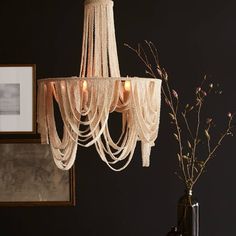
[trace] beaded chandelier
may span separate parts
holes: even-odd
[[[78,146],[89,147],[94,144],[100,157],[112,170],[119,171],[127,167],[133,156],[137,141],[141,141],[142,157],[142,162],[144,167],[149,166],[150,153],[158,134],[159,121],[160,115],[161,91],[161,80],[157,79],[130,77],[121,77],[120,75],[116,43],[113,10],[113,1],[109,0],[85,0],[84,27],[80,73],[79,77],[70,77],[42,79],[38,81],[38,114],[37,118],[38,126],[38,131],[41,135],[41,142],[44,144],[50,144],[54,160],[57,166],[61,169],[67,170],[71,168],[75,160],[77,152]],[[122,128],[119,140],[115,142],[111,137],[108,124],[109,116],[113,112],[119,112],[122,116]],[[57,103],[61,116],[63,124],[63,137],[59,136],[54,115],[55,103]]]

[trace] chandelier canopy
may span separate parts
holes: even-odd
[[[88,147],[94,144],[101,158],[112,170],[119,171],[127,167],[133,156],[137,141],[141,141],[142,155],[142,160],[143,166],[149,166],[150,152],[158,134],[161,98],[161,80],[157,79],[120,77],[116,43],[113,10],[113,1],[109,0],[85,0],[84,26],[81,61],[80,76],[78,77],[54,78],[42,79],[38,81],[38,114],[37,118],[38,126],[38,131],[41,135],[41,142],[44,144],[50,144],[54,160],[57,166],[61,169],[67,170],[72,166],[75,161],[78,145]],[[109,116],[113,112],[118,112],[122,114],[122,128],[119,140],[116,143],[111,137],[108,124]],[[63,137],[60,138],[57,131],[54,113],[55,104],[54,100],[57,102],[61,115],[63,123]],[[122,162],[122,167],[115,165],[119,162]]]

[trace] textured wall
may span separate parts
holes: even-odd
[[[67,207],[0,208],[0,235],[9,236],[70,235],[95,236],[132,236],[163,236],[176,221],[176,202],[183,192],[184,188],[174,174],[176,168],[175,143],[172,137],[166,108],[163,104],[159,137],[152,153],[151,167],[145,170],[141,166],[140,148],[137,148],[134,158],[130,166],[121,173],[112,173],[98,157],[94,149],[80,149],[76,164],[77,168],[77,207]],[[220,83],[224,92],[221,97],[212,102],[209,106],[217,117],[222,116],[217,120],[220,125],[227,111],[236,111],[235,92],[235,86],[236,36],[235,32],[236,18],[235,12],[236,4],[234,0],[222,1],[214,1],[208,0],[190,1],[152,0],[138,1],[115,1],[115,11],[117,38],[121,70],[124,75],[144,75],[143,70],[134,54],[122,45],[125,42],[133,45],[146,39],[151,40],[158,45],[162,64],[166,67],[174,86],[179,92],[181,98],[187,103],[192,91],[204,74],[208,74],[212,81]],[[79,71],[83,17],[83,1],[75,0],[66,1],[58,0],[25,1],[8,0],[0,2],[0,63],[37,63],[37,78],[56,76],[66,76],[77,75]],[[235,178],[236,151],[235,147],[236,139],[232,138],[227,140],[215,159],[210,164],[207,172],[203,175],[195,189],[195,193],[201,205],[201,236],[236,235],[235,223],[236,199]]]

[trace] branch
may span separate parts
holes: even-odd
[[[234,117],[234,113],[232,116],[229,112],[230,116],[229,117],[228,125],[226,130],[221,136],[218,141],[216,145],[213,149],[209,154],[207,158],[203,163],[199,173],[198,174],[193,182],[193,186],[195,184],[203,172],[208,162],[213,156],[216,151],[217,151],[225,137],[229,135],[232,135],[232,130],[234,127],[233,125],[232,127],[232,122]]]

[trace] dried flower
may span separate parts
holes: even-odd
[[[207,118],[206,123],[206,124],[210,124],[212,122],[212,118]]]
[[[170,106],[170,101],[166,98],[165,97],[165,101],[168,106]]]
[[[178,93],[173,89],[172,91],[173,95],[177,100],[178,98]]]
[[[213,88],[213,83],[212,83],[208,86],[211,88]]]
[[[230,118],[232,118],[232,113],[230,112],[226,115]]]
[[[201,87],[198,87],[196,90],[196,94],[200,92],[201,91]]]

